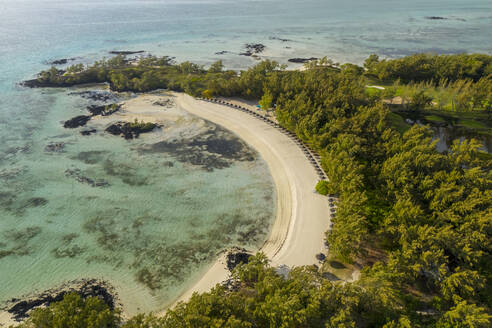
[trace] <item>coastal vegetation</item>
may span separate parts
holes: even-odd
[[[260,254],[234,269],[234,288],[218,286],[209,293],[195,294],[189,302],[180,304],[160,320],[150,316],[136,316],[122,327],[445,327],[489,327],[491,323],[492,287],[492,161],[482,154],[479,142],[473,139],[455,142],[447,151],[438,153],[432,131],[428,126],[395,124],[395,107],[382,101],[409,91],[407,110],[419,112],[429,107],[438,112],[463,111],[470,115],[489,115],[492,83],[492,55],[433,55],[421,54],[393,60],[381,60],[376,56],[368,57],[363,68],[353,65],[335,65],[324,60],[310,62],[305,71],[289,71],[274,61],[265,61],[239,74],[224,70],[218,63],[208,70],[189,62],[174,64],[167,58],[148,58],[132,64],[119,56],[73,73],[52,69],[41,74],[30,86],[63,86],[89,82],[108,82],[114,90],[148,91],[163,87],[200,96],[235,96],[262,101],[262,108],[274,106],[278,122],[321,154],[322,166],[330,179],[315,186],[319,193],[337,195],[338,200],[333,229],[326,234],[331,258],[346,262],[363,264],[360,280],[344,283],[331,282],[315,267],[294,268],[285,279],[268,265],[267,259]],[[368,82],[384,84],[383,89],[368,92]],[[368,253],[378,253],[379,257],[368,260]]]

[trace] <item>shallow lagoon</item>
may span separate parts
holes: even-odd
[[[115,286],[119,297],[128,312],[157,310],[175,298],[198,277],[224,248],[237,245],[257,250],[266,237],[275,212],[274,188],[266,164],[254,151],[228,131],[174,108],[180,116],[178,120],[167,123],[165,127],[131,141],[102,132],[89,136],[81,136],[78,129],[64,129],[59,121],[80,113],[85,104],[92,103],[65,90],[35,90],[52,101],[51,110],[32,137],[32,141],[22,153],[0,170],[2,185],[0,217],[2,281],[1,301],[57,286],[66,281],[82,278],[101,278]],[[226,147],[232,144],[240,147],[231,153]],[[176,146],[171,149],[163,148],[162,143]],[[101,128],[90,121],[90,127]]]

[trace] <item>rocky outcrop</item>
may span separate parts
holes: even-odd
[[[139,51],[111,51],[108,53],[115,55],[127,55],[140,54],[146,52],[142,50]]]
[[[245,45],[245,51],[241,53],[240,54],[240,55],[247,56],[251,56],[259,54],[263,52],[265,48],[265,45],[258,43],[259,44],[250,43]]]
[[[79,116],[77,116],[65,122],[64,125],[65,128],[75,128],[83,126],[85,126],[88,121],[90,120],[91,116],[81,115]]]
[[[232,272],[237,265],[242,264],[240,263],[246,264],[249,262],[249,258],[253,255],[249,253],[244,249],[237,249],[239,250],[234,250],[228,253],[226,257],[227,261],[227,267],[230,272]]]
[[[310,57],[312,58],[294,58],[288,59],[288,62],[295,63],[306,63],[311,61],[318,60],[318,58],[314,57]]]
[[[122,135],[126,140],[131,139],[138,138],[140,134],[150,132],[158,126],[153,123],[136,123],[122,122],[118,122],[113,124],[106,128],[106,132],[107,132],[113,135]]]
[[[91,91],[72,92],[68,94],[70,95],[74,95],[79,96],[85,99],[102,102],[109,102],[116,103],[118,100],[118,96],[113,93],[108,91],[100,90],[89,90]]]
[[[67,64],[72,61],[76,60],[77,58],[73,57],[75,58],[64,58],[51,61],[46,62],[46,64],[54,66],[63,65]]]
[[[121,107],[121,105],[116,104],[113,104],[109,105],[101,105],[103,106],[94,105],[88,106],[87,109],[93,116],[98,115],[104,116],[108,116],[118,111]]]
[[[112,310],[115,308],[116,294],[113,287],[106,282],[94,279],[87,279],[85,280],[69,282],[57,288],[46,291],[38,295],[27,297],[24,299],[11,299],[3,309],[12,315],[14,319],[19,322],[27,318],[30,311],[36,308],[49,306],[52,303],[62,301],[65,295],[69,293],[77,293],[84,299],[91,297],[97,297],[103,300]]]
[[[86,108],[91,114],[90,116],[86,115],[80,115],[73,118],[65,122],[64,125],[65,128],[77,128],[83,126],[85,126],[92,116],[98,115],[105,116],[111,115],[120,109],[122,105],[114,104],[109,105],[101,105],[103,106],[93,105]],[[81,135],[89,135],[97,131],[94,129],[87,130],[81,131]]]

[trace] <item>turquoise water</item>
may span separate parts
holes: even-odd
[[[230,68],[243,68],[255,63],[254,59],[238,55],[245,43],[262,43],[267,46],[263,56],[284,62],[293,57],[327,56],[341,62],[350,61],[360,63],[370,52],[391,57],[424,51],[445,53],[468,52],[492,53],[492,3],[487,0],[368,1],[364,0],[251,1],[245,0],[202,1],[70,0],[0,0],[0,278],[0,301],[53,287],[64,281],[82,278],[102,278],[117,286],[121,301],[130,313],[157,309],[170,301],[196,279],[220,250],[231,245],[258,247],[265,238],[275,212],[273,189],[266,164],[257,155],[254,161],[232,160],[229,167],[209,170],[182,160],[173,152],[151,151],[152,145],[168,137],[161,130],[131,142],[101,133],[85,138],[75,130],[65,130],[60,122],[80,114],[91,102],[78,96],[69,95],[70,90],[28,90],[17,86],[18,82],[47,67],[46,61],[76,57],[75,63],[88,63],[108,54],[110,50],[144,50],[153,54],[174,56],[179,60],[191,60],[205,64],[221,58]],[[179,129],[193,134],[199,126],[220,139],[233,140],[233,136],[183,114],[185,118]],[[109,185],[96,188],[80,181],[82,176]],[[61,153],[46,151],[46,145],[64,143]],[[427,16],[442,16],[444,20],[428,20]]]

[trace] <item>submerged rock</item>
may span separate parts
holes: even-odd
[[[82,171],[79,169],[68,169],[64,172],[67,177],[71,177],[75,178],[78,182],[87,184],[91,186],[92,187],[107,187],[111,185],[107,182],[103,180],[95,180],[90,178],[83,175],[82,176]]]
[[[65,128],[75,128],[83,126],[90,120],[91,116],[81,115],[79,116],[77,116],[65,122],[64,125]]]
[[[106,154],[106,152],[104,151],[83,151],[85,152],[80,152],[75,156],[71,158],[74,159],[84,162],[86,164],[95,164],[101,162]]]
[[[46,64],[55,66],[60,65],[64,65],[71,61],[73,61],[77,59],[77,58],[73,57],[75,58],[64,58],[51,61],[46,62]]]
[[[208,171],[230,167],[234,161],[254,161],[256,157],[256,153],[240,140],[234,137],[226,137],[219,135],[202,134],[191,140],[175,141],[171,142],[165,141],[159,142],[154,144],[149,148],[142,150],[144,152],[149,152],[156,153],[161,152],[168,153],[176,158],[180,162],[200,166]]]
[[[431,20],[447,20],[447,18],[446,17],[436,16],[429,16],[425,17],[426,19]]]
[[[61,142],[57,142],[59,143],[51,143],[46,146],[45,147],[45,152],[52,152],[59,153],[64,152],[65,143]]]
[[[95,129],[87,129],[89,130],[84,130],[80,131],[80,134],[86,136],[88,136],[97,132],[97,130]]]
[[[270,40],[275,40],[283,42],[290,42],[293,40],[278,37],[274,36],[272,36],[271,35]]]
[[[40,197],[32,197],[34,198],[30,198],[24,201],[22,205],[24,207],[38,207],[45,206],[47,203],[48,205],[48,200],[44,198]]]

